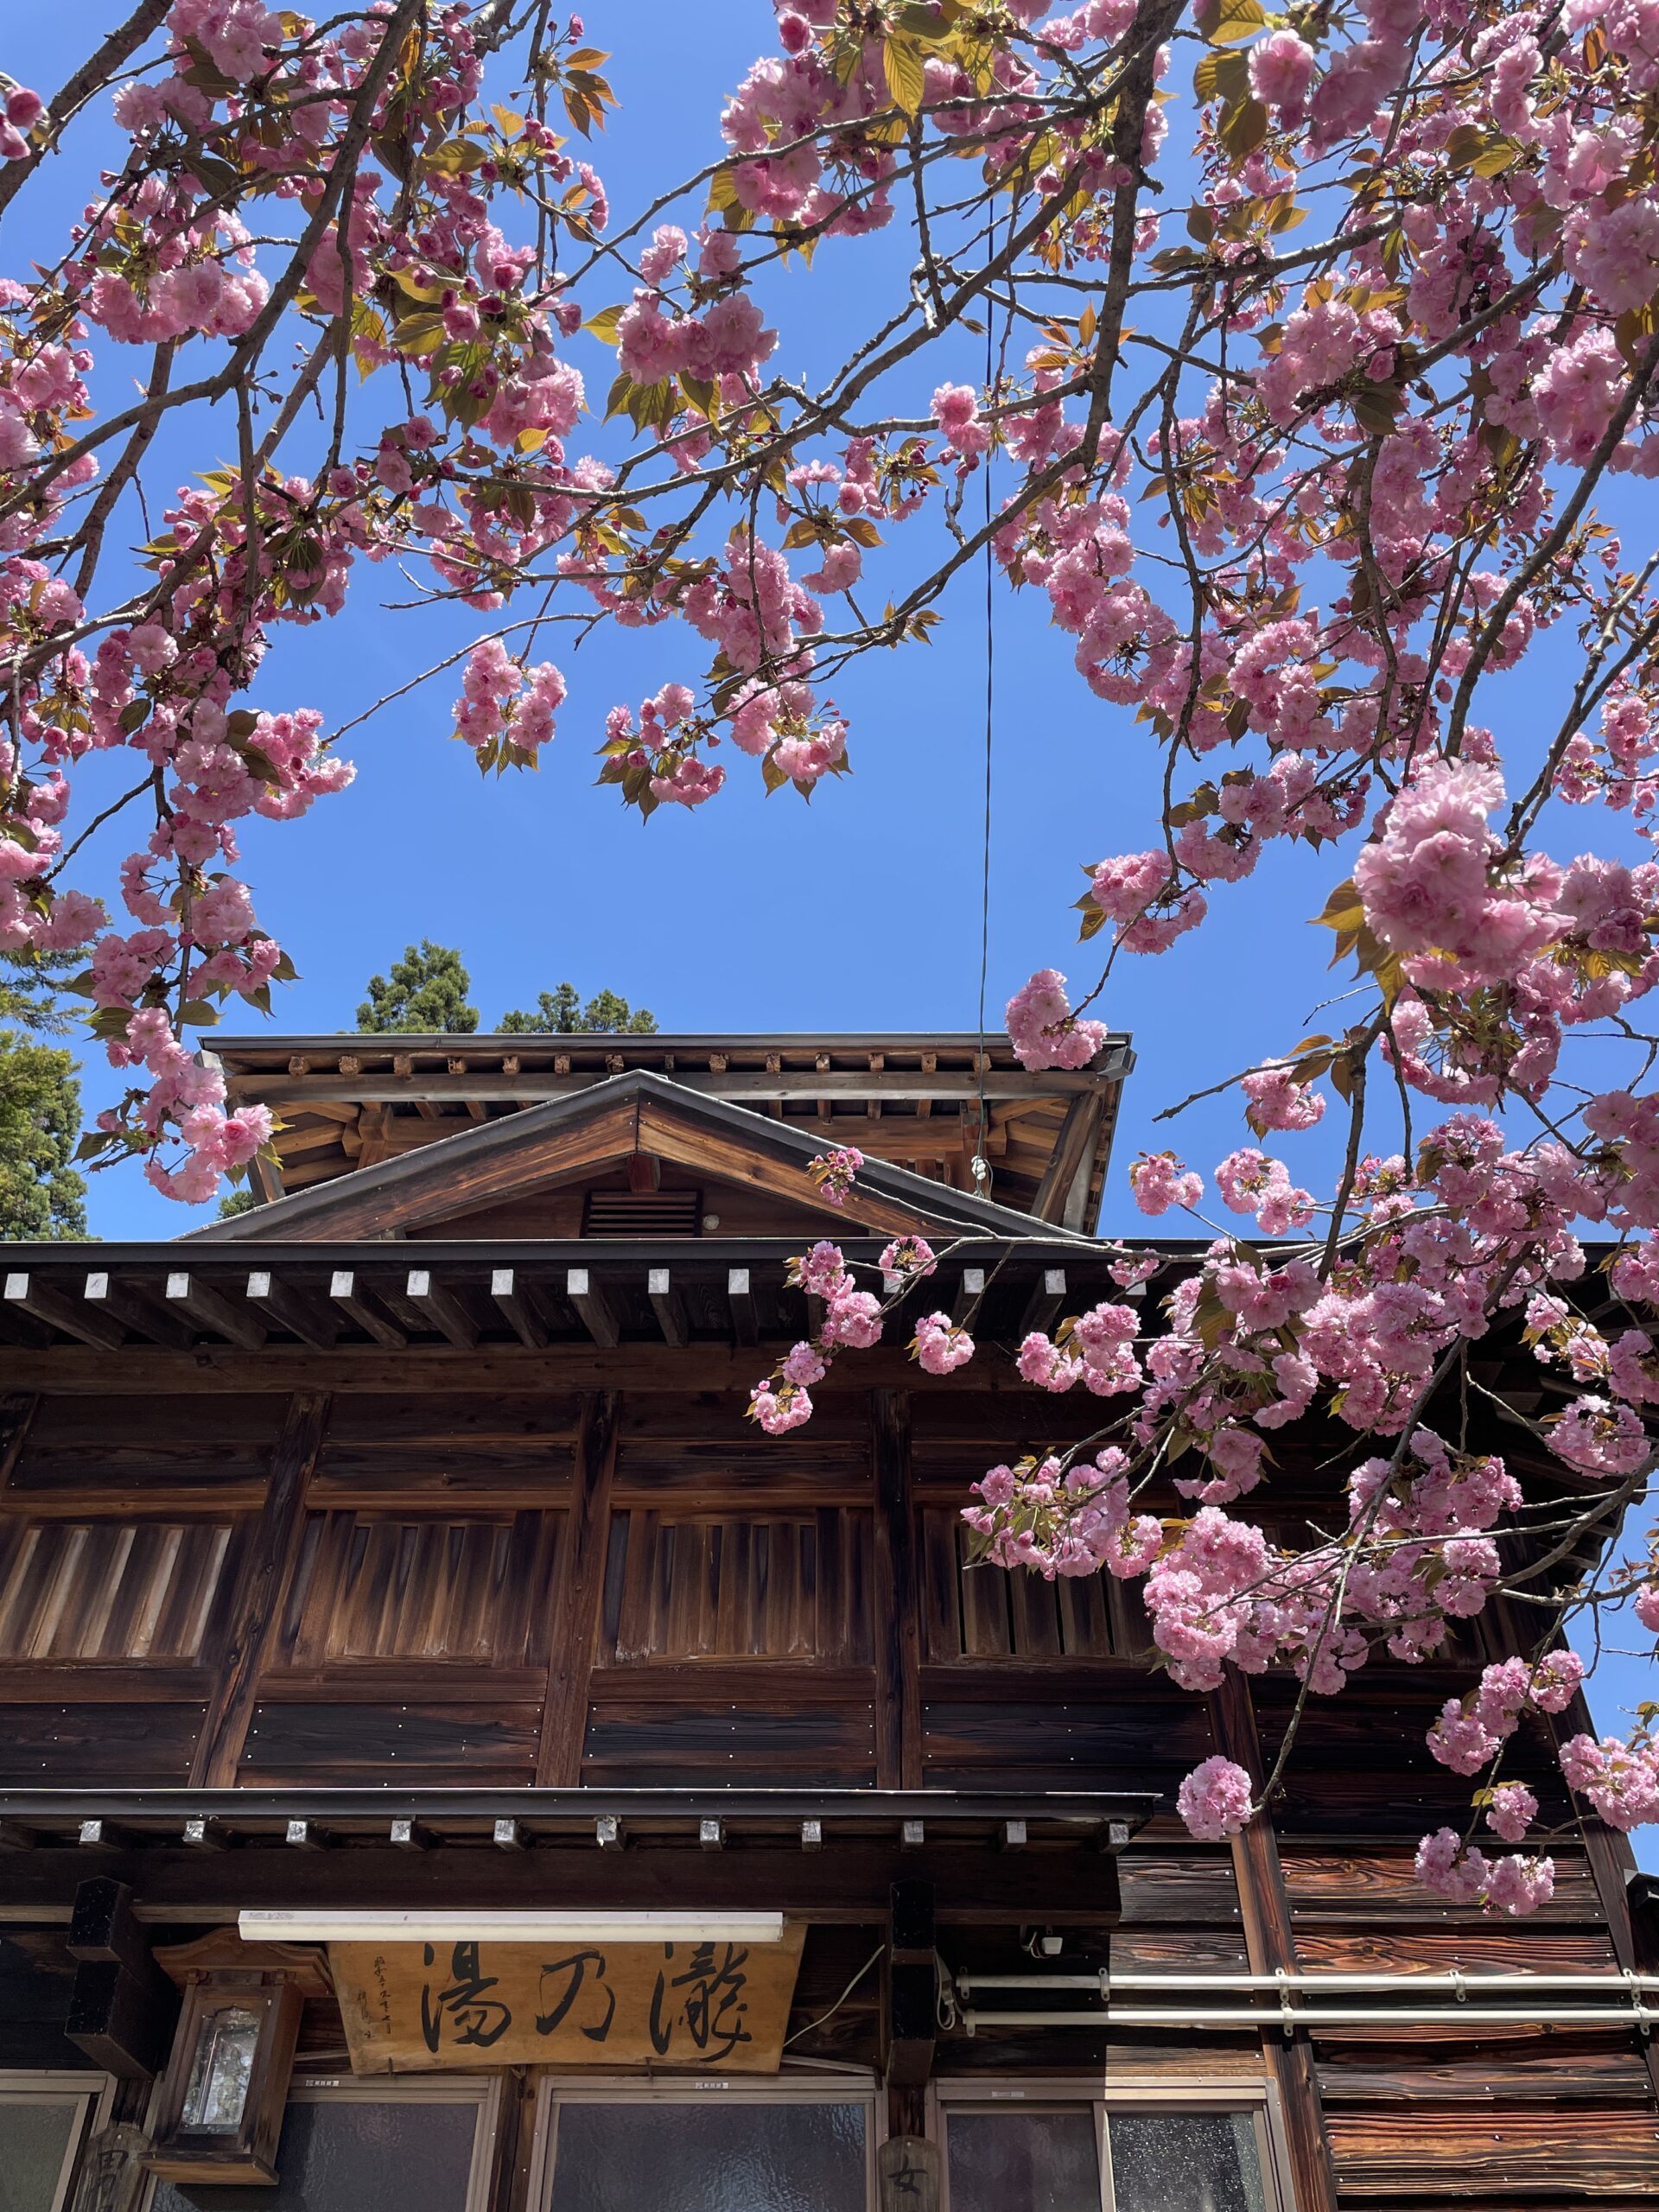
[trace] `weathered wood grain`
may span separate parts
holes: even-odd
[[[1294,1839],[1280,1843],[1283,1873],[1296,1929],[1316,1927],[1332,1920],[1364,1923],[1420,1921],[1432,1926],[1488,1929],[1492,1923],[1476,1908],[1457,1908],[1427,1894],[1415,1876],[1411,1849],[1331,1852]],[[1551,1847],[1555,1864],[1554,1893],[1551,1901],[1528,1917],[1528,1929],[1561,1922],[1595,1923],[1602,1916],[1594,1880],[1585,1856],[1567,1845]]]
[[[240,1754],[238,1780],[250,1786],[278,1786],[323,1780],[346,1784],[363,1782],[528,1783],[533,1777],[541,1707],[536,1703],[516,1707],[495,1700],[475,1705],[280,1702],[262,1699],[252,1715]]]
[[[75,1702],[39,1706],[8,1705],[0,1723],[0,1785],[97,1789],[106,1786],[181,1786],[190,1777],[192,1749],[205,1713],[201,1704]]]
[[[876,1499],[874,1584],[876,1627],[875,1778],[882,1787],[920,1787],[925,1759],[920,1685],[919,1580],[911,1478],[912,1416],[909,1392],[877,1389],[870,1397],[872,1451]]]
[[[60,1521],[10,1523],[0,1529],[0,1669],[8,1662],[86,1660],[188,1662],[199,1659],[232,1534],[229,1522]]]
[[[1311,2045],[1304,2033],[1287,2038],[1267,2029],[1262,2035],[1262,2052],[1278,2083],[1300,2212],[1336,2212],[1337,2186]],[[1260,1813],[1230,1841],[1245,1938],[1252,1973],[1265,1974],[1294,1967],[1296,1963],[1291,1910],[1272,1824]],[[1230,1669],[1220,1688],[1208,1699],[1217,1749],[1248,1771],[1259,1791],[1265,1771],[1249,1681],[1236,1671]]]
[[[870,1515],[824,1508],[810,1517],[685,1517],[638,1510],[614,1516],[608,1576],[620,1583],[620,1598],[603,1638],[602,1662],[614,1666],[765,1656],[779,1662],[873,1664],[870,1583],[873,1532]]]
[[[590,1392],[582,1400],[575,1451],[575,1492],[556,1573],[549,1588],[554,1626],[533,1778],[541,1787],[573,1783],[581,1777],[587,1719],[588,1686],[595,1662],[611,1521],[609,1495],[616,1457],[618,1401],[614,1392]]]
[[[106,1373],[86,1396],[43,1394],[23,1439],[3,1500],[8,1509],[35,1510],[49,1493],[67,1493],[86,1512],[86,1493],[105,1491],[132,1499],[141,1510],[147,1494],[156,1491],[192,1494],[196,1507],[218,1503],[231,1489],[257,1496],[263,1489],[286,1411],[287,1397],[270,1389],[257,1374],[247,1374],[244,1392],[231,1399],[190,1389],[166,1391],[142,1374],[143,1351],[131,1390],[115,1390]],[[113,1355],[95,1351],[92,1360],[106,1360]]]
[[[843,1700],[785,1708],[769,1703],[667,1704],[658,1700],[619,1700],[607,1696],[590,1707],[582,1779],[691,1786],[715,1780],[757,1782],[769,1777],[793,1783],[872,1786],[875,1782],[875,1718],[872,1705]]]
[[[1653,2199],[1659,2167],[1659,2118],[1618,2108],[1544,2111],[1494,2107],[1477,2113],[1461,2105],[1439,2113],[1408,2107],[1369,2113],[1338,2108],[1328,2115],[1332,2150],[1344,2196],[1460,2202],[1505,2196],[1516,2191],[1557,2194],[1594,2201]]]
[[[376,1516],[342,1511],[308,1516],[270,1667],[323,1669],[346,1661],[488,1662],[506,1668],[546,1668],[550,1624],[545,1599],[564,1515],[527,1511],[489,1520]]]
[[[240,1767],[243,1741],[256,1705],[259,1672],[298,1558],[304,1525],[307,1492],[327,1429],[330,1402],[320,1392],[300,1392],[289,1402],[271,1456],[269,1490],[261,1514],[243,1533],[224,1643],[215,1656],[219,1672],[189,1778],[209,1787],[234,1783]]]
[[[1600,2037],[1578,2031],[1570,2037],[1530,2036],[1527,2042],[1486,2044],[1478,2031],[1465,2031],[1453,2049],[1402,2050],[1385,2043],[1340,2050],[1319,2038],[1316,2059],[1322,2093],[1326,2101],[1380,2104],[1509,2102],[1651,2103],[1651,2088],[1631,2035]]]

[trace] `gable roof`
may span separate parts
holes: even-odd
[[[1135,1059],[1128,1036],[1114,1033],[1087,1070],[1035,1071],[1020,1067],[1007,1035],[959,1033],[777,1033],[758,1034],[513,1033],[272,1035],[215,1037],[213,1052],[235,1103],[265,1103],[280,1119],[276,1163],[256,1161],[252,1185],[263,1200],[345,1178],[493,1119],[512,1119],[526,1107],[594,1087],[618,1072],[648,1070],[709,1097],[744,1105],[804,1133],[819,1150],[845,1144],[970,1192],[969,1161],[978,1154],[990,1160],[998,1204],[1074,1230],[1091,1227],[1097,1218],[1123,1084]]]
[[[867,1159],[851,1198],[841,1210],[829,1208],[806,1178],[807,1165],[823,1149],[823,1139],[645,1070],[632,1070],[496,1120],[474,1124],[414,1151],[187,1233],[189,1240],[223,1243],[370,1237],[442,1222],[510,1198],[550,1180],[606,1168],[639,1153],[693,1166],[718,1179],[757,1187],[797,1207],[824,1211],[827,1228],[887,1235],[945,1231],[1093,1241],[888,1162]]]

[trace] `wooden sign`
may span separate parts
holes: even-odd
[[[785,1925],[781,1942],[750,1945],[728,1942],[538,1946],[492,1941],[403,1944],[330,1943],[329,1958],[354,2074],[446,2070],[525,2064],[696,2069],[724,2073],[776,2073],[806,1931],[800,1923]]]

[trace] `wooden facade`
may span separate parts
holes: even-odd
[[[257,1211],[169,1244],[9,1247],[0,1300],[0,2103],[80,2099],[77,2137],[148,2123],[186,1947],[253,1912],[781,1913],[806,1929],[779,2075],[745,2098],[866,2099],[876,2138],[944,2139],[953,2212],[969,2207],[972,2130],[1003,2107],[1096,2114],[1120,2209],[1582,2206],[1659,2196],[1659,2070],[1630,1974],[1659,1971],[1659,1927],[1618,1840],[1592,1824],[1560,1848],[1554,1904],[1516,1926],[1428,1898],[1410,1871],[1416,1837],[1465,1810],[1467,1787],[1428,1758],[1423,1730],[1484,1654],[1410,1669],[1375,1660],[1339,1698],[1311,1703],[1282,1802],[1230,1847],[1195,1846],[1172,1815],[1174,1783],[1212,1750],[1262,1770],[1287,1723],[1294,1688],[1271,1677],[1196,1699],[1147,1669],[1147,1628],[1131,1587],[969,1567],[957,1518],[970,1480],[1037,1441],[1054,1414],[995,1354],[934,1381],[903,1355],[916,1313],[950,1309],[990,1348],[1115,1294],[1090,1221],[1128,1050],[1073,1077],[1023,1076],[971,1040],[574,1039],[563,1071],[549,1040],[334,1039],[228,1049],[236,1081],[349,1142],[283,1149],[311,1167]],[[638,2095],[695,2100],[690,2076],[489,2064],[478,2049],[442,2075],[385,2089],[412,2145],[438,2112],[478,2134],[460,2206],[559,2212],[586,2115]],[[812,1319],[785,1262],[819,1234],[864,1260],[914,1230],[949,1254],[869,1352],[842,1357],[804,1432],[768,1440],[742,1418],[749,1388]],[[1217,2114],[1261,2147],[1243,2196],[1144,2180],[1142,2120]],[[322,1982],[304,1999],[289,2145],[346,2087],[340,2005]],[[1337,1433],[1313,1420],[1278,1440],[1271,1510],[1292,1524],[1313,1507]],[[823,1202],[804,1165],[855,1120],[871,1162],[844,1209]],[[370,1131],[398,1085],[396,1116],[432,1134],[373,1151]],[[1377,1976],[1339,2023],[1318,1976]],[[1541,1739],[1522,1769],[1559,1818],[1566,1809]],[[1481,1978],[1518,1972],[1580,1978],[1535,1998]],[[992,1169],[989,1196],[956,1168],[966,1133]],[[1014,2179],[1000,2212],[1072,2199]],[[1195,1256],[1172,1246],[1155,1300]],[[75,2149],[41,2212],[68,2201]],[[917,1128],[952,1122],[948,1156]]]

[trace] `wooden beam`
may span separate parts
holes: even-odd
[[[491,1298],[513,1330],[522,1345],[537,1351],[547,1346],[550,1333],[543,1312],[530,1285],[521,1281],[513,1268],[498,1268],[491,1271]]]
[[[535,1779],[540,1787],[575,1785],[580,1780],[587,1726],[589,1676],[594,1664],[610,1532],[610,1495],[616,1456],[620,1400],[613,1391],[584,1392],[575,1459],[575,1499],[565,1522],[556,1596],[548,1613],[554,1628]]]
[[[655,1154],[636,1151],[629,1155],[627,1162],[627,1180],[630,1192],[642,1194],[658,1192],[661,1185],[661,1161]]]
[[[671,1847],[603,1851],[588,1844],[528,1849],[525,1822],[502,1816],[518,1847],[493,1848],[493,1825],[484,1827],[482,1847],[410,1853],[389,1842],[390,1807],[376,1837],[331,1853],[326,1861],[264,1838],[222,1853],[151,1847],[125,1862],[141,1925],[232,1923],[239,1909],[308,1909],[325,1901],[340,1908],[429,1909],[435,1904],[541,1909],[683,1910],[690,1897],[708,1910],[779,1910],[830,1924],[869,1928],[882,1920],[893,1883],[914,1878],[932,1883],[940,1926],[1109,1927],[1119,1916],[1109,1859],[1038,1851],[1001,1854],[981,1844],[950,1843],[930,1821],[922,1847],[902,1850],[895,1834],[825,1839],[822,1848],[699,1850],[696,1822],[686,1822]],[[45,1847],[7,1857],[0,1926],[67,1920],[84,1862],[74,1852]]]
[[[1017,1333],[1021,1338],[1034,1331],[1046,1331],[1059,1314],[1066,1296],[1066,1278],[1063,1268],[1052,1268],[1040,1271],[1026,1306]]]
[[[272,1456],[265,1501],[257,1523],[244,1535],[224,1647],[214,1656],[214,1686],[199,1735],[189,1779],[194,1787],[226,1787],[237,1781],[266,1648],[280,1621],[280,1611],[300,1554],[308,1490],[326,1430],[329,1401],[321,1392],[300,1391],[291,1398]]]
[[[0,1395],[0,1492],[3,1492],[10,1485],[25,1444],[39,1401],[35,1393],[15,1391]]]
[[[882,2052],[884,2077],[888,2087],[911,2088],[927,2082],[932,2070],[938,2031],[938,1999],[934,1885],[924,1880],[905,1879],[893,1884],[890,1891],[889,1941],[884,1979]]]
[[[722,1065],[709,1072],[676,1069],[671,1079],[683,1088],[733,1101],[878,1098],[884,1105],[896,1101],[935,1102],[1005,1099],[1071,1096],[1109,1086],[1121,1079],[1117,1071],[988,1070],[982,1077],[964,1071],[941,1073],[887,1069],[871,1071],[810,1068],[728,1071],[719,1054],[709,1056]],[[228,1089],[237,1100],[257,1100],[299,1110],[318,1110],[312,1101],[415,1103],[423,1097],[434,1102],[535,1103],[587,1090],[604,1079],[600,1071],[577,1073],[536,1072],[508,1077],[479,1070],[457,1077],[434,1071],[402,1077],[379,1071],[351,1080],[316,1073],[294,1079],[274,1071],[232,1077]]]
[[[467,1309],[439,1283],[429,1268],[416,1268],[408,1271],[404,1294],[409,1305],[423,1316],[451,1344],[461,1349],[469,1351],[476,1347],[481,1332]]]
[[[280,1169],[263,1153],[257,1153],[249,1162],[249,1181],[261,1202],[269,1203],[284,1196],[284,1185]]]
[[[688,1370],[683,1349],[638,1340],[607,1351],[583,1339],[553,1345],[536,1353],[518,1344],[481,1344],[470,1353],[446,1343],[416,1342],[402,1353],[371,1344],[345,1344],[323,1355],[295,1344],[269,1344],[257,1355],[207,1344],[186,1352],[136,1346],[109,1353],[71,1344],[35,1351],[9,1348],[0,1353],[0,1390],[37,1389],[44,1395],[86,1395],[125,1389],[153,1395],[172,1389],[193,1394],[285,1393],[309,1388],[366,1393],[632,1387],[652,1394],[683,1395],[688,1389],[748,1392],[756,1378],[753,1349],[710,1340],[698,1345],[696,1370]],[[874,1386],[931,1388],[900,1345],[888,1344],[835,1365],[813,1397],[850,1396]],[[975,1361],[948,1379],[950,1392],[992,1393],[1007,1389],[1007,1370],[996,1363]],[[787,1334],[766,1338],[787,1350]]]
[[[331,1319],[320,1313],[310,1299],[270,1270],[253,1270],[246,1277],[245,1300],[255,1312],[297,1337],[304,1343],[318,1351],[333,1350],[338,1333]]]
[[[334,1270],[330,1274],[329,1294],[332,1303],[352,1321],[364,1329],[377,1344],[391,1348],[404,1348],[410,1341],[408,1332],[396,1321],[365,1285],[361,1284],[354,1270]]]
[[[130,1332],[152,1343],[181,1348],[191,1342],[191,1332],[180,1316],[117,1281],[107,1270],[90,1270],[85,1279],[82,1295],[86,1305],[98,1306]]]
[[[649,1268],[647,1278],[648,1296],[665,1343],[671,1346],[683,1346],[689,1341],[689,1330],[683,1301],[672,1280],[671,1268],[664,1267]]]
[[[1080,1165],[1091,1161],[1094,1146],[1103,1104],[1098,1094],[1079,1094],[1068,1103],[1060,1129],[1039,1184],[1031,1211],[1045,1221],[1058,1222],[1063,1218]]]
[[[78,1962],[64,2036],[101,2068],[122,2079],[152,2078],[166,2064],[180,2008],[180,1992],[156,1964],[132,1910],[132,1891],[124,1883],[101,1877],[81,1882],[77,1888],[67,1948]]]
[[[753,1346],[758,1343],[758,1325],[752,1290],[750,1268],[745,1267],[728,1269],[727,1294],[735,1340],[740,1345]]]
[[[238,1306],[206,1281],[187,1271],[175,1271],[166,1276],[165,1297],[189,1322],[205,1332],[219,1335],[242,1350],[257,1351],[265,1343],[267,1332],[257,1312],[251,1310],[245,1301]]]
[[[922,1780],[922,1726],[920,1687],[919,1599],[911,1475],[910,1394],[903,1390],[877,1389],[871,1393],[872,1446],[876,1506],[874,1537],[874,1589],[877,1647],[875,1716],[877,1787],[894,1789],[919,1789]]]
[[[1262,2040],[1264,2058],[1280,2088],[1299,2212],[1337,2212],[1338,2196],[1333,2164],[1325,2128],[1319,2081],[1308,2033],[1300,2028],[1287,2038],[1276,2023],[1264,2024]],[[1230,1841],[1249,1968],[1254,1974],[1299,1970],[1290,1908],[1270,1816],[1262,1812]],[[1236,1669],[1228,1669],[1221,1688],[1208,1699],[1217,1750],[1244,1768],[1258,1791],[1266,1773],[1249,1681]]]
[[[125,1325],[102,1305],[67,1296],[28,1272],[7,1272],[0,1287],[0,1299],[6,1306],[97,1349],[115,1350],[125,1342]]]
[[[594,1343],[607,1350],[614,1349],[620,1342],[620,1331],[615,1313],[605,1292],[588,1268],[571,1268],[566,1271],[565,1294]]]

